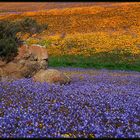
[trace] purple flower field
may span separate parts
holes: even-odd
[[[25,137],[27,138],[32,137],[36,138],[43,137],[83,137],[85,138],[90,137],[101,138],[105,137],[112,138],[140,138],[140,72],[111,71],[107,70],[101,70],[73,68],[60,68],[58,69],[64,72],[72,78],[72,82],[68,85],[64,85],[54,84],[50,85],[46,83],[33,82],[32,79],[23,79],[11,82],[5,82],[7,81],[0,82],[0,137],[5,138],[15,137],[21,138]]]

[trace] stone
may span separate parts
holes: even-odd
[[[54,83],[58,83],[63,84],[70,83],[71,79],[66,75],[60,71],[58,70],[52,69],[48,69],[46,70],[41,70],[34,75],[33,77],[33,81],[40,82],[46,82],[51,84]]]
[[[6,77],[10,79],[12,78],[16,79],[23,78],[29,78],[33,76],[35,74],[41,69],[46,70],[48,66],[48,55],[47,50],[39,45],[40,46],[36,45],[30,46],[24,45],[18,48],[18,55],[10,62],[6,64],[2,61],[0,61],[0,77],[2,78]]]
[[[19,71],[21,70],[21,66],[16,64],[17,63],[10,62],[8,63],[3,67],[0,68],[0,76],[3,80],[3,78],[10,79],[18,79],[23,77],[20,73]]]
[[[14,60],[16,63],[20,61],[21,63],[21,60],[36,61],[40,64],[40,69],[46,69],[48,66],[48,54],[47,49],[40,45],[34,44],[30,46],[24,45],[20,47],[19,48],[18,54],[15,58]]]
[[[31,53],[36,56],[37,56],[37,59],[40,60],[47,60],[48,58],[48,53],[45,47],[44,47],[40,45],[32,44],[34,45],[32,45],[28,48],[30,53]]]
[[[18,54],[14,59],[14,61],[16,61],[24,59],[26,60],[27,59],[31,56],[30,55],[28,52],[28,46],[27,45],[23,45],[19,47],[18,50]]]
[[[45,70],[48,66],[48,54],[47,49],[40,45],[33,44],[33,45],[29,47],[29,53],[31,53],[35,58],[36,56],[36,60],[40,63],[40,68]]]
[[[9,63],[5,66],[6,67],[0,68],[0,76],[2,77],[9,76],[7,77],[16,79],[20,78],[29,78],[33,76],[36,72],[40,70],[39,63],[33,62],[29,62],[24,64],[24,65],[11,62]]]
[[[32,77],[34,74],[40,70],[40,66],[38,62],[31,62],[33,61],[26,63],[21,69],[20,71],[23,76],[23,77],[28,78]]]
[[[4,65],[7,63],[1,60],[0,61],[0,67],[4,66]]]

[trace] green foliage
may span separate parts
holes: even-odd
[[[131,57],[130,59],[122,59],[121,56],[118,60],[118,57],[113,56],[113,54],[105,53],[102,53],[98,54],[94,54],[96,55],[86,57],[81,55],[81,56],[69,55],[61,56],[54,57],[56,56],[50,56],[49,59],[49,66],[52,67],[79,67],[88,68],[105,69],[103,68],[112,69],[125,70],[129,70],[140,71],[140,56],[138,56],[134,59],[132,61]],[[131,60],[131,64],[130,62],[129,60]]]
[[[46,47],[46,48],[51,45],[52,41],[51,43],[51,40],[43,40],[39,42],[39,44]]]
[[[1,58],[7,60],[8,61],[15,56],[17,52],[18,44],[14,38],[10,37],[8,38],[6,38],[0,39],[0,54]]]
[[[3,21],[0,21],[0,58],[4,60],[9,61],[16,55],[18,50],[18,46],[21,45],[22,41],[21,36],[17,36],[17,35],[19,32],[26,33],[30,33],[30,35],[37,33],[39,33],[43,31],[43,30],[47,28],[47,25],[41,25],[37,23],[34,19],[28,18],[26,18],[19,21],[15,21],[11,22],[7,20]]]
[[[19,42],[18,37],[17,39],[16,34],[19,30],[18,26],[12,22],[6,21],[0,21],[0,55],[1,59],[4,59],[8,61],[14,57],[16,55]]]
[[[30,39],[26,40],[26,44],[29,45],[35,44],[39,44],[39,41],[41,40],[33,38],[28,38]]]
[[[16,38],[16,34],[19,30],[19,27],[17,26],[16,25],[14,22],[4,21],[0,21],[0,39],[3,38],[11,37]]]
[[[20,28],[21,32],[26,33],[28,33],[33,34],[42,32],[45,28],[46,30],[48,26],[47,24],[42,25],[37,23],[38,22],[34,19],[26,17],[27,18],[21,19],[23,20],[18,21],[18,25]]]
[[[27,45],[38,44],[42,46],[45,46],[46,48],[50,46],[52,43],[52,41],[50,40],[41,40],[34,38],[28,38],[30,39],[26,40],[26,43]]]

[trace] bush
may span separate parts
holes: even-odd
[[[8,38],[6,38],[0,39],[0,55],[3,60],[5,60],[10,61],[17,53],[18,44],[15,40],[14,38],[10,37]]]
[[[19,30],[18,25],[17,27],[14,23],[7,21],[0,21],[0,55],[1,59],[8,61],[12,59],[17,53],[17,49],[20,42],[19,41],[17,37],[16,38],[16,34]]]
[[[17,26],[15,26],[17,25],[12,22],[6,21],[0,21],[0,39],[5,38],[11,37],[16,38],[16,34],[19,30],[19,27]]]
[[[42,32],[45,28],[46,30],[48,26],[47,24],[42,25],[37,23],[35,19],[30,18],[26,17],[28,18],[24,18],[23,20],[18,21],[18,25],[20,28],[21,32],[26,33],[30,33],[32,35],[33,34]]]
[[[11,22],[9,21],[0,21],[0,59],[7,60],[5,61],[10,61],[16,55],[18,50],[18,46],[23,42],[20,35],[18,35],[19,31],[21,33],[30,33],[30,35],[41,32],[45,29],[47,29],[47,25],[42,25],[37,23],[36,20],[29,18],[24,18],[24,19],[16,21]]]

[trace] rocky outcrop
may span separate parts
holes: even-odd
[[[34,81],[44,82],[51,83],[58,83],[63,84],[70,83],[71,80],[70,79],[68,76],[58,70],[52,69],[48,69],[46,70],[41,70],[34,75],[33,78]]]
[[[6,79],[10,80],[14,80],[22,78],[33,78],[34,81],[44,82],[53,83],[58,83],[63,84],[70,83],[70,78],[61,72],[57,70],[53,69],[48,69],[48,54],[46,49],[39,45],[34,45],[30,46],[24,45],[25,46],[21,46],[18,51],[18,55],[14,58],[14,60],[6,64],[6,63],[0,61],[0,80]]]
[[[6,77],[14,79],[24,78],[22,77],[28,78],[32,77],[35,73],[42,69],[44,70],[47,69],[48,65],[48,54],[46,49],[40,46],[36,45],[29,46],[25,45],[23,46],[21,46],[18,51],[18,55],[14,58],[14,60],[6,64],[3,62],[0,63],[0,76],[1,78]]]
[[[3,67],[6,63],[4,61],[0,60],[0,67]]]
[[[46,49],[47,48],[45,48],[42,46],[38,45],[34,45],[30,46],[29,46],[26,45],[22,46],[19,48],[18,55],[15,57],[14,62],[19,63],[24,65],[26,63],[27,65],[27,60],[30,64],[30,62],[34,62],[35,64],[35,62],[39,64],[40,69],[46,69],[48,66],[48,53]]]
[[[8,80],[12,79],[16,79],[21,78],[23,77],[20,72],[21,71],[21,67],[15,63],[11,62],[7,64],[2,67],[0,67],[0,79],[10,79]]]

